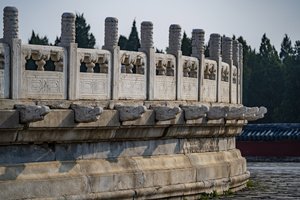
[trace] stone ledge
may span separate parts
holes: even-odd
[[[44,162],[23,164],[3,165],[0,168],[1,175],[0,188],[2,192],[2,198],[7,199],[30,198],[43,199],[41,198],[58,199],[67,197],[71,199],[77,198],[84,199],[95,197],[101,199],[110,198],[108,199],[127,198],[148,199],[163,198],[167,196],[177,197],[185,195],[197,195],[204,192],[211,193],[214,189],[220,193],[231,188],[236,188],[244,184],[249,177],[249,173],[245,170],[236,172],[236,174],[231,174],[229,168],[240,163],[239,165],[245,165],[245,160],[241,156],[238,149],[223,152],[183,154],[179,155],[162,155],[146,157],[130,157],[114,159],[99,159],[89,160]],[[211,177],[210,174],[217,174],[217,177]],[[24,189],[27,193],[23,193]]]

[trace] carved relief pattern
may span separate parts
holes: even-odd
[[[214,80],[204,79],[203,82],[203,96],[205,101],[215,102],[216,101],[216,97],[217,93],[216,92],[217,90],[216,85],[216,81]]]
[[[19,105],[15,105],[15,108],[19,111],[20,115],[20,122],[23,123],[27,123],[39,121],[43,120],[45,115],[48,115],[46,114],[50,113],[50,108],[47,106],[33,106]]]
[[[59,72],[49,72],[29,71],[24,71],[23,74],[23,90],[22,88],[23,95],[21,96],[28,98],[38,98],[43,99],[54,98],[63,98],[64,96],[63,87],[64,89],[64,78],[63,73]]]
[[[4,25],[3,29],[4,33],[3,35],[4,39],[13,38],[18,38],[18,9],[14,7],[5,7],[4,10],[4,18],[3,16]]]
[[[175,58],[173,55],[168,54],[164,54],[156,53],[155,56],[156,69],[158,70],[158,75],[161,76],[174,76],[174,72]]]
[[[221,81],[228,82],[229,72],[229,65],[227,63],[223,63],[222,61],[221,74]]]
[[[107,17],[105,20],[105,46],[117,46],[118,44],[118,19],[113,17]]]
[[[77,54],[78,64],[79,64],[78,68],[80,68],[81,63],[84,62],[86,63],[87,71],[87,73],[92,73],[94,72],[94,68],[97,62],[99,64],[100,68],[100,73],[108,73],[109,63],[110,56],[109,51],[104,50],[100,50],[88,49],[78,48]]]
[[[210,50],[209,48],[210,52],[209,51],[210,55],[210,58],[214,60],[219,58],[220,57],[221,47],[220,48],[221,42],[221,36],[218,34],[211,34],[210,37]]]
[[[220,98],[221,102],[224,102],[229,103],[229,82],[227,82],[221,81],[220,86]]]
[[[223,62],[228,63],[226,64],[230,64],[232,59],[232,39],[229,37],[223,37],[222,44],[222,58]]]
[[[198,58],[199,59],[201,59],[202,54],[204,54],[204,39],[205,41],[204,37],[205,31],[202,29],[193,29],[192,36],[192,56],[194,56]]]
[[[233,61],[233,65],[238,66],[239,66],[239,42],[237,40],[233,40],[233,50],[232,48],[233,55],[233,59],[232,57]]]
[[[79,97],[81,99],[110,99],[110,74],[109,61],[110,55],[109,51],[104,50],[100,50],[88,49],[78,48],[77,54],[78,64],[78,70],[79,70],[81,63],[86,62],[87,72],[80,72],[80,76]],[[99,63],[100,67],[100,73],[94,73],[94,68],[96,63]]]
[[[80,93],[80,99],[92,99],[90,98],[97,99],[108,99],[109,97],[109,86],[108,81],[109,79],[107,74],[97,74],[81,73],[80,78],[80,90],[79,95]]]
[[[175,78],[170,76],[156,76],[155,87],[155,92],[154,97],[157,101],[158,99],[162,100],[171,100],[175,99],[175,88],[176,90]]]
[[[182,56],[183,64],[183,76],[186,77],[197,78],[198,61],[198,59],[196,58],[186,56]]]
[[[122,99],[146,99],[146,79],[145,75],[141,75],[135,74],[137,75],[125,74],[121,74],[120,77],[120,90],[119,97]]]
[[[135,64],[136,67],[136,74],[145,74],[145,68],[146,56],[144,53],[138,52],[124,51],[120,51],[121,59],[120,57],[121,68],[121,72],[123,73],[127,73],[132,74],[133,72],[132,70]]]
[[[205,59],[204,77],[204,79],[216,80],[216,73],[217,65],[216,61]]]
[[[62,17],[61,26],[61,41],[60,45],[65,46],[71,43],[75,43],[75,15],[72,13],[63,13]]]
[[[183,81],[182,96],[187,100],[197,100],[198,98],[198,80],[194,78],[184,77],[183,76]]]
[[[181,50],[181,29],[180,25],[178,25],[174,24],[170,26],[169,31],[169,48],[168,52],[178,52],[176,51]]]
[[[61,47],[37,46],[39,45],[24,45],[26,44],[22,45],[22,53],[23,69],[25,69],[26,61],[32,57],[32,59],[36,61],[36,65],[38,66],[37,71],[44,71],[44,67],[46,63],[50,58],[50,56],[53,62],[54,60],[54,64],[56,67],[56,71],[62,72],[64,68],[64,51],[66,51],[67,50]]]
[[[149,21],[144,21],[143,23],[142,21],[141,28],[141,48],[152,48],[153,46],[153,23]]]

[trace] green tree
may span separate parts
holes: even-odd
[[[76,31],[76,35],[75,42],[78,43],[78,47],[81,48],[94,48],[96,41],[94,35],[91,33],[89,33],[90,29],[90,25],[86,23],[86,21],[83,15],[83,14],[76,13],[75,25]]]
[[[189,56],[192,54],[192,41],[191,39],[187,37],[185,30],[183,36],[182,40],[182,44],[181,47],[182,55]]]
[[[133,51],[138,51],[138,48],[140,48],[140,41],[139,39],[137,30],[136,26],[136,22],[134,19],[133,24],[131,30],[131,32],[128,39],[126,47],[126,50]]]
[[[281,44],[281,48],[280,55],[281,60],[284,62],[286,58],[290,57],[293,53],[293,49],[291,43],[291,41],[287,34],[285,34],[285,36]]]
[[[289,39],[286,34],[281,45],[281,50],[280,55],[282,55],[283,63],[285,67],[285,71],[284,75],[285,81],[285,85],[283,93],[283,100],[279,108],[275,110],[276,117],[282,122],[295,122],[299,123],[300,121],[300,78],[299,80],[300,72],[300,61],[299,56],[300,44],[300,40],[295,42],[294,50]]]
[[[49,45],[48,38],[46,36],[42,37],[41,37],[32,30],[32,34],[30,39],[28,40],[28,44],[44,45]]]
[[[265,33],[262,38],[261,44],[259,49],[259,53],[257,56],[255,65],[251,66],[251,82],[248,87],[249,87],[247,92],[252,96],[249,96],[249,106],[265,106],[268,110],[268,112],[263,119],[255,122],[256,123],[271,123],[280,122],[276,116],[276,112],[273,111],[277,110],[280,106],[283,98],[284,84],[283,74],[284,70],[283,66],[280,61],[278,54],[274,46],[272,46],[270,42]]]
[[[121,50],[126,50],[126,48],[128,40],[125,36],[121,35],[120,36],[118,42],[118,47],[119,45]]]

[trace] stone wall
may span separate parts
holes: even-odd
[[[210,37],[210,58],[204,58],[204,29],[194,29],[192,33],[192,56],[182,56],[181,47],[181,26],[176,24],[170,25],[168,54],[155,53],[153,46],[153,23],[148,21],[141,24],[141,47],[138,52],[120,50],[118,43],[118,19],[111,17],[105,18],[105,43],[102,50],[79,48],[75,41],[75,16],[72,12],[62,14],[61,42],[58,47],[22,44],[18,36],[18,9],[7,6],[4,10],[4,35],[0,42],[0,184],[1,198],[8,199],[159,199],[167,198],[178,199],[197,199],[201,193],[212,193],[215,189],[219,194],[230,189],[234,191],[245,187],[249,176],[246,166],[246,161],[236,147],[235,138],[248,121],[262,118],[267,110],[263,107],[250,108],[242,105],[242,46],[230,38],[223,38],[221,55],[221,36],[213,33]],[[35,63],[36,70],[28,67],[29,61]]]

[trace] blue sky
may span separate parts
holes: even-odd
[[[266,33],[272,44],[280,51],[280,45],[286,32],[291,39],[293,45],[296,40],[300,40],[300,0],[215,0],[211,1],[193,0],[126,0],[128,1],[120,0],[53,0],[49,1],[41,0],[0,0],[0,15],[3,16],[3,8],[6,6],[14,6],[18,8],[19,12],[19,35],[23,43],[27,43],[32,31],[33,30],[41,36],[47,36],[52,44],[56,37],[60,35],[61,16],[64,12],[83,13],[86,20],[91,27],[91,32],[96,36],[96,47],[101,48],[104,42],[104,21],[106,17],[117,17],[119,21],[119,33],[128,37],[130,32],[133,20],[136,19],[138,31],[142,21],[152,21],[154,25],[154,46],[160,49],[165,49],[168,45],[168,32],[170,24],[179,24],[190,38],[192,29],[201,28],[205,30],[206,43],[210,34],[215,33],[225,34],[227,36],[243,36],[247,43],[258,50],[261,40],[262,35]],[[3,30],[3,25],[1,22],[0,29]]]

